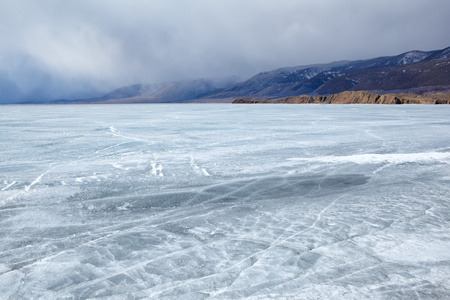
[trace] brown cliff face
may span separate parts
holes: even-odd
[[[241,98],[237,99],[232,102],[236,104],[249,103],[267,103],[278,104],[282,103],[297,104],[450,104],[450,94],[446,94],[442,93],[425,95],[405,94],[389,94],[381,95],[364,91],[347,91],[327,96],[311,96],[305,95],[293,97],[289,97],[275,100],[269,100],[253,98]]]
[[[362,91],[348,91],[328,96],[327,99],[327,103],[338,104],[402,104],[402,100],[394,95],[380,95],[368,92]]]

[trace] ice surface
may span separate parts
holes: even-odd
[[[0,106],[0,299],[229,299],[449,299],[450,292],[450,106],[301,105],[190,105]]]

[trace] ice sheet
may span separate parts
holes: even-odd
[[[145,105],[5,106],[0,108],[0,292],[2,299],[249,299],[443,299],[450,298],[450,123],[450,108],[445,106],[298,105],[189,105]]]

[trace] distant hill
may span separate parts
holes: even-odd
[[[113,91],[101,97],[69,101],[69,102],[84,103],[156,103],[179,102],[185,102],[191,100],[200,98],[211,92],[231,85],[237,82],[237,78],[230,78],[213,80],[209,79],[183,80],[185,81],[166,82],[158,84],[137,84],[120,88]],[[64,102],[68,102],[66,99]],[[54,101],[58,102],[62,101]]]

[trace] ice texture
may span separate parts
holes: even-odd
[[[304,105],[230,105],[220,104],[141,105],[0,106],[0,299],[382,299],[450,299],[450,106]]]

